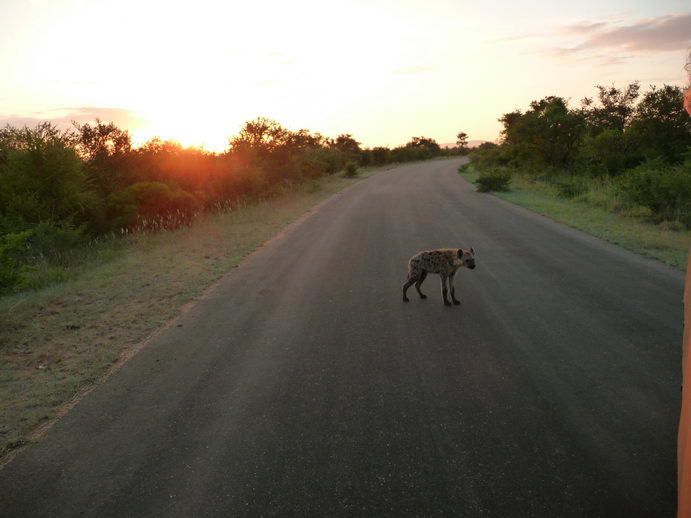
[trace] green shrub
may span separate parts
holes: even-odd
[[[46,221],[38,224],[32,229],[31,236],[26,243],[27,262],[38,259],[44,259],[52,263],[62,264],[65,263],[71,251],[85,241],[85,237],[84,226],[77,227],[68,222],[54,222]]]
[[[309,179],[314,179],[326,174],[328,175],[333,174],[340,170],[344,164],[344,154],[340,151],[336,149],[326,148],[309,149],[302,153],[297,160],[299,162],[299,166],[302,176]]]
[[[620,181],[606,176],[593,178],[584,177],[582,181],[586,182],[586,190],[573,198],[577,201],[612,212],[617,212],[626,207],[627,203],[623,198]],[[628,210],[628,213],[633,215],[635,211]],[[630,204],[628,204],[631,210]]]
[[[478,187],[477,190],[480,192],[503,191],[508,191],[511,178],[511,172],[505,168],[495,168],[497,169],[492,169],[481,172],[479,177],[475,182]]]
[[[254,168],[241,164],[232,169],[229,173],[222,176],[216,179],[214,187],[214,196],[217,202],[226,203],[233,203],[237,200],[246,199],[256,199],[267,189],[268,183],[264,170],[258,167]]]
[[[589,187],[589,182],[587,178],[576,176],[567,176],[563,175],[552,178],[550,182],[557,190],[557,193],[559,197],[571,199],[580,196],[588,191]]]
[[[111,220],[117,221],[120,227],[127,228],[137,226],[146,229],[158,230],[176,228],[189,222],[198,205],[196,198],[191,194],[174,186],[159,182],[138,182],[116,193],[111,198]]]
[[[661,230],[678,232],[685,230],[686,226],[682,223],[678,221],[668,221],[666,220],[659,223],[659,227]]]
[[[619,130],[607,129],[594,136],[584,139],[584,145],[581,153],[587,167],[597,175],[604,175],[617,176],[627,169],[640,164],[642,157],[634,145],[632,137],[627,133]]]
[[[0,232],[13,232],[28,229],[43,221],[58,221],[85,222],[88,218],[90,207],[96,202],[96,198],[90,187],[80,158],[70,146],[70,138],[49,124],[43,124],[34,129],[25,128],[21,130],[9,128],[4,129],[5,147],[2,151],[3,159],[0,163],[0,219],[14,222],[9,228],[0,228]]]
[[[660,221],[666,220],[683,222],[687,227],[691,227],[691,162],[676,166],[670,166],[661,160],[657,159],[647,162],[629,171],[622,177],[621,186],[623,192],[629,202],[649,208],[656,219]]]
[[[349,178],[353,178],[358,176],[358,165],[354,162],[349,162],[345,164],[344,175],[345,177]]]
[[[476,169],[480,170],[507,165],[511,159],[508,147],[501,147],[493,143],[486,142],[471,151],[470,155],[472,162]]]
[[[25,254],[27,243],[32,234],[32,231],[24,231],[22,232],[7,234],[0,238],[0,294],[4,294],[9,292],[20,282],[21,276],[21,258]]]
[[[387,163],[391,161],[390,151],[388,148],[379,146],[381,147],[375,147],[370,150],[368,150],[368,154],[371,155],[371,163],[374,165],[382,165]]]

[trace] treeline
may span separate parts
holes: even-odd
[[[391,149],[384,147],[364,148],[348,133],[331,139],[306,130],[292,131],[269,119],[259,118],[245,124],[240,133],[230,138],[227,152],[214,153],[199,149],[182,147],[179,143],[154,139],[139,147],[134,147],[129,133],[111,123],[75,124],[71,130],[61,130],[47,122],[32,128],[7,126],[0,130],[0,294],[21,286],[23,273],[29,269],[64,261],[69,250],[99,236],[142,230],[158,230],[188,224],[199,212],[232,207],[241,202],[269,197],[300,183],[345,170],[352,176],[359,166],[378,165],[430,158],[455,152],[443,149],[432,139],[417,136],[403,146]]]
[[[620,201],[609,204],[614,211],[634,206],[646,208],[653,220],[674,222],[691,228],[691,123],[683,105],[683,91],[679,87],[667,85],[641,93],[639,83],[635,82],[623,88],[598,86],[596,98],[584,98],[578,108],[571,108],[563,97],[551,96],[531,102],[528,110],[504,114],[499,120],[503,127],[499,144],[483,144],[472,153],[473,163],[481,173],[478,182],[481,190],[506,189],[513,175],[521,174],[556,187],[560,196],[574,198],[582,196],[595,184],[608,191],[610,197]]]

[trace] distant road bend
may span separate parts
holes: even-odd
[[[403,165],[356,184],[248,258],[178,322],[76,406],[40,443],[27,448],[0,471],[0,517],[286,516],[574,516],[670,517],[675,511],[675,439],[679,402],[683,274],[559,225],[489,195],[479,194],[455,172],[462,158]],[[430,297],[422,302],[412,289],[407,305],[400,300],[407,260],[415,251],[444,246],[475,246],[478,268],[458,271],[455,284],[463,306],[445,307],[440,301],[438,276],[429,276],[423,288]]]

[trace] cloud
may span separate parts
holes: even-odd
[[[32,127],[42,122],[51,122],[61,128],[71,127],[73,121],[79,123],[94,122],[97,118],[106,123],[112,122],[121,128],[134,129],[143,125],[145,121],[133,111],[119,108],[99,107],[70,107],[30,113],[30,114],[20,114],[0,115],[0,128],[8,124],[19,127],[27,126]]]
[[[520,34],[502,37],[492,39],[487,41],[487,43],[497,43],[515,41],[538,38],[542,35],[534,34],[525,34]]]
[[[621,49],[632,52],[659,52],[681,50],[685,49],[691,40],[691,13],[686,14],[668,15],[652,19],[642,20],[629,25],[619,26],[613,26],[604,22],[584,22],[564,28],[564,32],[585,36],[585,40],[570,50],[577,52],[594,49]]]
[[[641,55],[685,50],[691,43],[691,13],[666,15],[655,18],[624,22],[620,20],[586,20],[556,28],[554,31],[540,34],[511,36],[495,40],[497,42],[527,39],[532,37],[539,41],[539,47],[522,52],[526,54],[535,54],[563,59],[567,58],[571,61],[589,61],[598,66],[616,65]]]
[[[593,57],[596,61],[596,66],[608,66],[615,65],[628,62],[632,57],[628,55],[598,55]]]
[[[585,34],[594,32],[607,27],[608,23],[603,21],[584,21],[569,25],[562,28],[562,32],[580,34]]]

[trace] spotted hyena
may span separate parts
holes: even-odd
[[[443,301],[445,305],[451,305],[447,297],[447,279],[449,279],[451,298],[454,304],[459,305],[460,301],[456,299],[455,294],[454,277],[458,269],[463,266],[471,269],[475,269],[475,250],[471,246],[470,250],[456,249],[438,249],[427,251],[422,251],[413,256],[409,261],[408,268],[408,277],[406,282],[403,286],[403,301],[408,302],[407,291],[414,283],[421,299],[428,298],[421,291],[420,287],[424,281],[428,273],[440,274]]]

